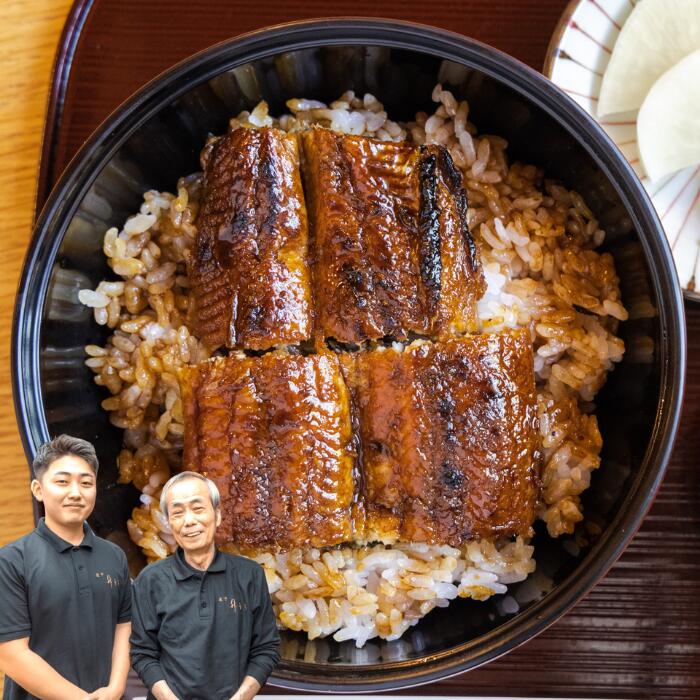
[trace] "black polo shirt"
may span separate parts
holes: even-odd
[[[263,685],[279,659],[279,637],[263,568],[251,560],[217,551],[213,562],[205,572],[193,568],[185,560],[180,548],[176,554],[145,567],[134,583],[134,603],[131,644],[132,665],[148,689],[164,678],[179,700],[229,700],[247,674]]]
[[[88,525],[84,524],[84,538],[80,546],[74,546],[52,533],[42,518],[35,530],[0,550],[0,642],[29,637],[29,647],[64,677],[88,693],[109,683],[115,625],[131,620],[131,584],[125,555],[119,547],[95,535]],[[22,700],[35,698],[6,676],[3,700]]]

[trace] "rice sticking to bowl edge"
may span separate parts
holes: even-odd
[[[543,455],[541,518],[552,536],[570,533],[582,518],[580,497],[600,463],[601,439],[592,401],[614,363],[622,359],[625,344],[615,335],[619,321],[627,320],[611,255],[596,252],[605,235],[580,195],[546,179],[538,167],[507,161],[505,140],[495,135],[479,135],[469,119],[469,105],[437,84],[432,96],[438,107],[433,114],[420,113],[407,125],[392,122],[375,96],[347,93],[329,105],[305,98],[288,101],[289,114],[273,119],[265,102],[231,120],[231,128],[272,126],[295,133],[315,123],[338,131],[382,139],[444,144],[462,173],[469,204],[469,224],[480,250],[488,290],[477,306],[483,333],[510,327],[529,327],[533,339],[539,423]],[[157,502],[166,478],[178,469],[185,426],[176,372],[180,367],[206,359],[207,351],[185,324],[187,308],[186,255],[195,238],[202,176],[195,174],[179,180],[177,195],[149,190],[139,211],[121,229],[111,228],[104,238],[104,252],[117,279],[80,292],[80,301],[93,308],[96,322],[113,330],[105,346],[87,345],[87,364],[111,395],[101,403],[114,425],[124,429],[124,448],[119,456],[120,483],[133,483],[141,492],[141,503],[128,522],[128,532],[152,562],[169,554],[176,544]],[[532,545],[521,539],[472,542],[460,548],[413,543],[268,552],[243,552],[263,565],[279,625],[306,632],[310,638],[331,635],[338,641],[353,639],[358,647],[374,636],[395,640],[435,607],[444,607],[457,596],[481,600],[506,591],[508,584],[523,580],[536,569]]]

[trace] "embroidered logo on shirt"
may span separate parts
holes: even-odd
[[[107,573],[103,572],[96,572],[96,578],[103,578],[108,586],[111,588],[121,587],[122,583],[118,578],[114,577]]]
[[[248,610],[248,604],[245,602],[237,601],[234,597],[224,596],[218,596],[217,602],[225,605],[236,612]]]

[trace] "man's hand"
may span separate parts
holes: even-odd
[[[260,684],[254,677],[247,675],[233,696],[231,696],[230,700],[252,700],[261,688]]]
[[[165,680],[160,680],[155,683],[151,689],[151,692],[156,699],[157,700],[179,700],[175,694],[172,691]]]
[[[82,700],[120,700],[123,696],[123,689],[117,689],[109,686],[105,686],[94,691],[85,696]]]
[[[0,671],[6,674],[31,695],[46,700],[72,700],[83,697],[86,691],[81,689],[62,676],[41,657],[29,649],[29,637],[0,642]]]

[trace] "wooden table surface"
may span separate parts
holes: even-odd
[[[617,566],[573,612],[534,642],[484,669],[423,690],[431,694],[473,692],[525,695],[524,688],[539,696],[580,694],[587,687],[589,697],[699,698],[692,686],[700,677],[700,618],[697,595],[692,597],[690,610],[683,611],[673,604],[673,596],[686,595],[692,581],[700,580],[700,512],[700,483],[694,461],[700,447],[700,373],[700,339],[700,306],[686,304],[689,326],[689,372],[683,420],[666,482],[643,528]],[[55,51],[72,0],[0,0],[0,134],[3,254],[0,258],[0,395],[3,409],[0,415],[0,494],[0,546],[28,532],[33,525],[25,458],[15,422],[10,381],[10,330],[16,285],[31,230],[47,94]],[[140,0],[104,0],[101,7],[112,6],[112,14],[93,12],[86,26],[93,36],[100,29],[99,39],[82,46],[81,61],[76,63],[81,99],[73,99],[52,162],[45,163],[45,179],[50,184],[85,137],[137,85],[127,71],[108,86],[93,83],[106,56],[115,62],[132,59],[145,69],[144,81],[179,58],[229,35],[230,25],[242,31],[302,16],[337,14],[325,0],[306,0],[286,5],[268,0],[250,0],[175,3],[186,16],[173,17],[167,0],[148,0],[149,9],[158,8],[159,33],[168,35],[168,43],[155,50],[144,43],[122,41],[122,37],[140,33],[136,23],[156,20],[137,17],[145,3]],[[413,19],[469,33],[478,25],[482,38],[539,69],[543,50],[566,0],[546,0],[520,4],[522,0],[442,0],[437,3],[412,3]],[[406,4],[401,0],[357,0],[352,14],[403,17]],[[659,537],[674,533],[668,548],[667,594],[662,601],[652,596],[657,582],[649,566],[665,560]],[[572,666],[578,666],[586,685],[572,686]],[[218,7],[220,22],[201,14],[212,5]],[[636,624],[640,611],[651,611],[646,624]],[[518,678],[522,687],[502,685],[507,678]],[[617,614],[607,620],[605,611],[613,607]],[[451,24],[455,9],[461,21]],[[206,24],[210,34],[197,32]],[[542,673],[544,659],[550,671]]]
[[[32,229],[37,177],[48,90],[54,57],[60,34],[71,4],[71,0],[1,0],[0,5],[0,97],[0,189],[0,229],[2,233],[3,249],[0,259],[0,431],[0,546],[28,532],[33,526],[26,462],[15,419],[12,397],[10,371],[10,336],[15,293],[23,260]]]
[[[0,87],[0,189],[4,194],[0,202],[0,229],[3,241],[3,254],[0,258],[0,468],[0,547],[29,531],[33,526],[31,502],[29,495],[26,461],[16,424],[12,400],[10,369],[10,336],[15,293],[23,259],[32,228],[37,177],[47,97],[54,56],[61,31],[71,4],[71,0],[4,0],[0,4]]]

